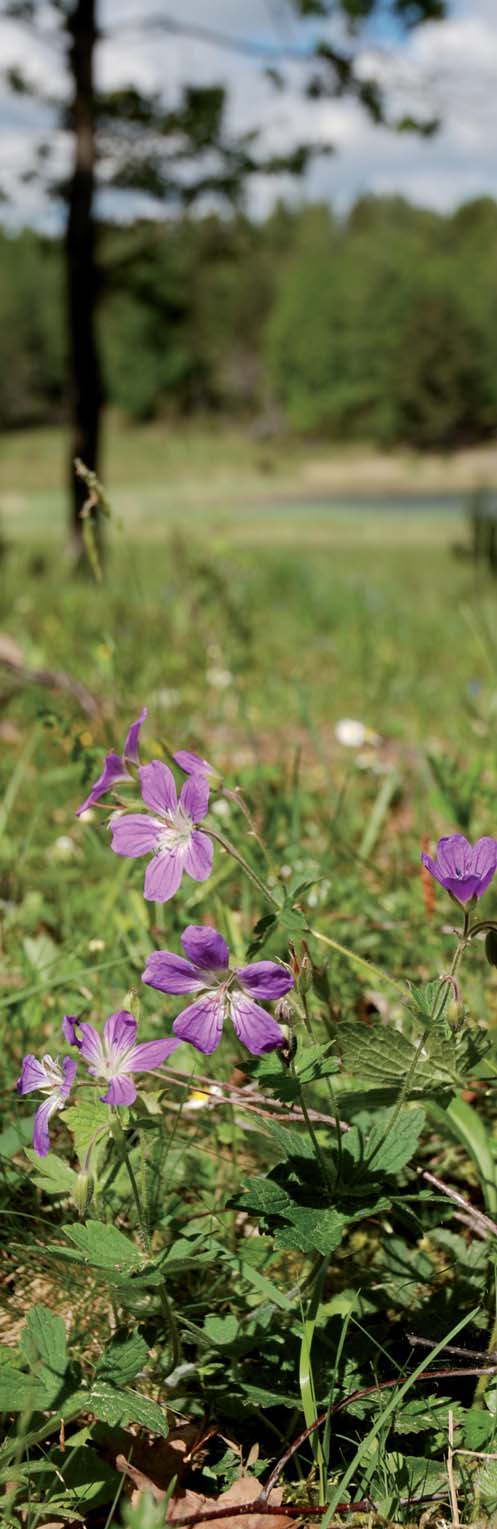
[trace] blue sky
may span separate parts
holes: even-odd
[[[262,216],[277,194],[327,200],[343,211],[359,193],[400,193],[419,203],[444,210],[474,196],[487,193],[497,197],[497,0],[451,0],[447,21],[422,27],[406,37],[389,25],[370,27],[361,39],[361,68],[381,73],[394,108],[410,107],[443,117],[443,129],[433,141],[375,129],[353,101],[322,101],[311,107],[301,92],[303,67],[297,62],[286,65],[289,87],[282,95],[274,92],[257,61],[187,37],[150,34],[138,37],[131,24],[136,15],[178,15],[193,26],[204,25],[287,53],[307,49],[317,23],[298,23],[285,0],[212,0],[108,0],[101,0],[101,18],[111,35],[99,49],[99,78],[107,86],[135,82],[144,88],[167,89],[171,101],[184,81],[223,81],[229,86],[230,118],[234,129],[261,126],[261,144],[277,152],[291,143],[314,138],[334,145],[335,155],[316,163],[303,184],[259,180],[252,187],[252,210]],[[67,166],[68,140],[29,99],[0,97],[0,182],[12,193],[8,221],[46,223],[47,215],[39,189],[33,184],[19,184],[19,175],[32,167],[39,128],[48,125],[60,170]],[[11,21],[0,23],[0,50],[6,64],[22,62],[24,69],[59,93],[64,93],[63,64],[50,41],[33,40]],[[127,199],[121,210],[128,215],[134,208]]]

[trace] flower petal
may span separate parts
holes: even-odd
[[[244,990],[249,994],[262,1000],[275,1000],[287,993],[294,986],[294,980],[291,974],[283,967],[272,961],[265,960],[260,962],[253,963],[246,967],[237,969],[237,978]]]
[[[121,1074],[112,1079],[106,1093],[100,1096],[101,1101],[116,1106],[124,1106],[131,1105],[136,1098],[136,1088],[131,1078]]]
[[[491,879],[497,867],[497,842],[493,837],[485,836],[477,840],[473,848],[471,868],[473,874],[485,879],[486,885],[490,884],[487,878]]]
[[[166,993],[177,994],[200,991],[205,984],[203,977],[196,970],[190,961],[169,951],[155,951],[149,955],[144,973],[141,980],[148,985]]]
[[[218,1046],[221,1038],[224,1016],[224,1000],[216,994],[208,994],[186,1009],[173,1023],[173,1033],[182,1040],[188,1041],[204,1054],[211,1054]]]
[[[181,942],[190,961],[197,967],[209,972],[225,970],[228,966],[229,958],[229,949],[224,939],[214,928],[205,925],[197,926],[191,925],[185,929],[181,937]]]
[[[445,878],[439,866],[433,858],[424,852],[421,852],[421,862],[433,877],[443,886],[445,886]]]
[[[48,1081],[45,1069],[40,1061],[32,1054],[27,1054],[23,1059],[21,1067],[21,1072],[16,1085],[17,1092],[21,1095],[25,1094],[37,1089],[46,1087]]]
[[[446,890],[451,893],[456,900],[463,906],[467,904],[474,896],[478,897],[482,895],[482,887],[479,877],[469,875],[465,877],[456,877],[444,876],[442,883]]]
[[[180,1041],[173,1036],[164,1039],[142,1043],[135,1047],[126,1064],[126,1071],[136,1072],[152,1070],[162,1065],[167,1058],[178,1048]]]
[[[135,764],[139,764],[138,748],[138,744],[140,729],[148,714],[148,710],[145,706],[137,719],[131,726],[127,734],[123,750],[124,758]]]
[[[472,849],[466,838],[458,833],[439,839],[437,846],[437,860],[444,876],[459,877],[472,874]]]
[[[80,1047],[80,1053],[82,1058],[90,1063],[96,1068],[101,1068],[104,1064],[104,1055],[101,1037],[93,1025],[86,1021],[82,1021],[79,1026],[81,1034]]]
[[[62,1064],[63,1074],[63,1081],[61,1085],[60,1092],[63,1100],[68,1096],[75,1078],[78,1066],[78,1060],[68,1057],[64,1057]]]
[[[119,855],[132,858],[136,858],[156,850],[161,831],[161,824],[147,815],[131,813],[114,815],[111,820],[110,825],[112,832],[112,850]]]
[[[231,1019],[237,1036],[252,1054],[257,1055],[270,1051],[284,1044],[284,1036],[280,1027],[270,1014],[243,995],[235,994],[231,1000]]]
[[[210,765],[208,761],[193,752],[186,750],[179,750],[173,756],[175,762],[187,775],[203,773],[215,775],[218,772]]]
[[[211,873],[213,858],[213,843],[203,832],[194,830],[184,858],[184,867],[188,874],[196,881],[205,881]]]
[[[183,784],[180,795],[180,806],[189,816],[195,824],[204,818],[208,810],[209,796],[209,784],[205,774],[191,774]]]
[[[178,889],[183,875],[184,859],[182,855],[175,851],[168,850],[155,855],[147,867],[145,876],[144,891],[145,899],[160,902],[164,902],[170,899]]]
[[[80,1047],[81,1043],[76,1031],[79,1027],[79,1021],[77,1016],[64,1015],[61,1028],[65,1040],[70,1044]]]
[[[174,778],[170,769],[161,761],[156,760],[145,766],[139,768],[139,773],[142,796],[146,805],[164,815],[176,812],[177,808],[177,793]]]
[[[58,1103],[57,1099],[51,1098],[44,1100],[37,1110],[34,1118],[33,1129],[33,1146],[35,1151],[38,1156],[42,1157],[46,1156],[50,1148],[50,1142],[48,1128],[48,1122],[51,1116],[58,1109]]]
[[[109,1052],[115,1054],[126,1051],[135,1046],[137,1025],[135,1019],[129,1011],[121,1010],[115,1012],[106,1020],[103,1033],[106,1046]]]
[[[103,795],[109,791],[118,781],[126,781],[130,778],[123,758],[115,753],[109,753],[105,758],[102,772],[94,784],[85,800],[76,811],[75,815],[78,817]]]

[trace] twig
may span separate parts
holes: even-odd
[[[196,1514],[167,1520],[176,1529],[187,1529],[187,1526],[227,1518],[252,1515],[285,1517],[299,1520],[314,1519],[325,1514],[327,1510],[327,1505],[305,1504],[269,1505],[262,1496],[249,1503],[219,1507],[209,1509],[201,1508]],[[343,1514],[371,1511],[373,1506],[369,1498],[353,1503],[338,1504],[335,1511]]]
[[[293,1441],[273,1469],[263,1489],[261,1496],[266,1500],[284,1468],[303,1443],[311,1436],[315,1429],[324,1425],[329,1416],[334,1416],[356,1401],[372,1395],[376,1392],[391,1388],[400,1384],[400,1378],[397,1376],[388,1380],[378,1382],[368,1387],[355,1390],[343,1398],[330,1409],[328,1408],[323,1412],[304,1430]],[[497,1375],[497,1362],[491,1365],[455,1367],[439,1369],[429,1369],[418,1374],[416,1383],[441,1378],[466,1376]]]
[[[418,1168],[418,1172],[422,1178],[431,1184],[462,1209],[472,1222],[475,1230],[481,1237],[483,1230],[486,1236],[491,1235],[497,1238],[497,1224],[481,1211],[468,1202],[462,1194],[428,1171]]]
[[[447,1472],[452,1515],[453,1529],[460,1529],[460,1521],[458,1508],[457,1495],[454,1477],[453,1464],[453,1454],[454,1434],[453,1430],[454,1422],[454,1418],[453,1411],[449,1409],[448,1416],[448,1440],[447,1463]]]
[[[83,711],[91,718],[98,718],[101,714],[101,709],[96,699],[82,682],[75,679],[64,671],[45,669],[30,669],[24,663],[20,654],[18,659],[13,652],[6,651],[3,642],[0,642],[0,664],[14,674],[20,683],[41,685],[51,689],[66,691],[75,698]]]

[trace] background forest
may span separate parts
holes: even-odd
[[[448,449],[482,440],[495,432],[497,413],[497,202],[485,197],[467,203],[447,215],[413,206],[401,197],[363,197],[340,220],[327,205],[309,205],[293,210],[280,202],[265,221],[254,221],[240,212],[226,219],[216,214],[101,228],[99,323],[107,401],[133,422],[216,413],[250,424],[260,438],[290,431],[335,440],[367,440],[386,447],[404,443],[420,449]],[[0,235],[0,429],[65,420],[66,374],[61,247],[57,241],[26,229]]]

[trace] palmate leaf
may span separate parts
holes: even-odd
[[[383,1139],[387,1130],[389,1117],[385,1116],[375,1124],[367,1139],[365,1150],[365,1165],[373,1175],[380,1173],[390,1175],[398,1174],[409,1162],[415,1153],[424,1126],[425,1114],[422,1108],[402,1110],[396,1120],[394,1129]]]
[[[364,1081],[366,1087],[401,1087],[416,1055],[416,1045],[399,1031],[377,1025],[370,1029],[360,1024],[350,1023],[340,1027],[338,1042],[344,1065],[354,1075]],[[424,1093],[432,1095],[437,1086],[453,1087],[459,1080],[454,1053],[446,1043],[441,1056],[436,1058],[422,1054],[417,1060],[415,1073],[408,1097],[418,1097]]]
[[[167,1437],[168,1429],[166,1412],[158,1403],[133,1390],[120,1390],[103,1380],[96,1379],[89,1390],[86,1400],[86,1410],[92,1412],[98,1420],[107,1423],[112,1427],[125,1426],[131,1423],[137,1424],[162,1437]]]
[[[139,1266],[142,1261],[142,1255],[140,1249],[116,1227],[89,1219],[84,1225],[75,1225],[66,1229],[65,1234],[75,1246],[80,1256],[80,1262],[104,1269],[109,1269],[118,1273]]]
[[[127,1385],[145,1366],[149,1357],[149,1348],[143,1336],[137,1331],[130,1333],[123,1329],[115,1333],[100,1357],[96,1369],[96,1378],[118,1386]]]

